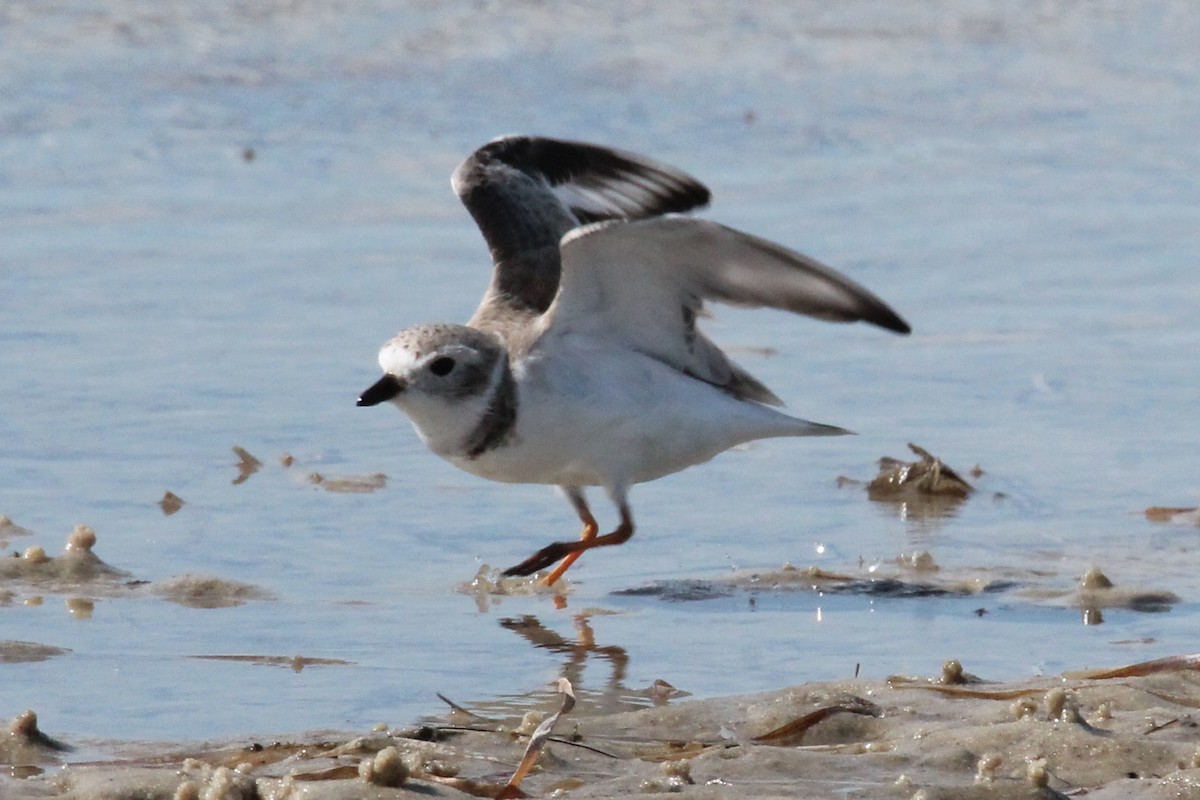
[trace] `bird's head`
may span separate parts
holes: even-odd
[[[496,387],[508,370],[506,350],[496,338],[479,330],[459,325],[431,324],[411,327],[401,332],[383,346],[379,354],[379,362],[384,374],[378,381],[362,393],[357,406],[372,406],[389,401],[406,413],[427,445],[441,455],[456,455],[487,412]]]

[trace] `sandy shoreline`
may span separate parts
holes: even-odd
[[[596,797],[668,793],[707,798],[759,797],[1038,798],[1085,796],[1093,798],[1200,797],[1200,730],[1192,716],[1200,702],[1200,657],[1190,656],[1119,669],[1009,683],[981,682],[951,662],[941,677],[811,683],[762,694],[703,700],[671,700],[650,708],[606,714],[583,693],[578,707],[563,716],[522,789],[532,796]],[[164,743],[99,747],[123,753],[119,758],[77,764],[27,716],[14,720],[0,755],[9,768],[0,785],[5,798],[150,798],[228,800],[239,798],[460,797],[497,795],[522,757],[532,727],[559,704],[555,694],[530,697],[527,717],[480,717],[464,709],[451,710],[437,723],[352,736],[296,736],[291,742],[188,745]]]

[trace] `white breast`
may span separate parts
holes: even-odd
[[[449,459],[466,471],[497,481],[567,485],[627,485],[652,480],[707,460],[734,445],[757,438],[796,434],[796,421],[765,406],[736,399],[721,390],[691,378],[654,359],[631,351],[608,348],[582,338],[578,341],[562,341],[549,353],[535,351],[513,366],[518,389],[517,425],[513,435],[504,445],[472,459],[458,457]]]

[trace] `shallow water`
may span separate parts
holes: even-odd
[[[933,671],[952,656],[983,677],[1014,678],[1195,650],[1197,528],[1146,521],[1148,505],[1196,506],[1200,213],[1194,133],[1200,123],[1200,20],[1188,4],[924,3],[781,4],[731,16],[714,2],[683,13],[645,3],[620,12],[549,5],[266,3],[63,3],[9,2],[0,11],[0,511],[31,533],[2,537],[8,550],[58,550],[78,521],[95,528],[99,557],[150,586],[54,591],[15,579],[1,585],[0,638],[70,649],[43,662],[0,663],[0,718],[35,708],[45,730],[68,739],[188,739],[407,722],[442,708],[434,693],[478,703],[527,692],[576,667],[582,690],[643,689],[659,677],[700,697],[767,689],[811,679]],[[801,415],[858,430],[857,438],[762,443],[633,492],[639,534],[625,547],[589,554],[575,568],[565,610],[543,595],[483,599],[459,590],[483,563],[504,567],[577,530],[570,508],[548,488],[489,485],[436,460],[392,409],[355,409],[355,396],[376,378],[375,350],[396,329],[421,320],[465,320],[486,283],[486,249],[447,186],[450,170],[477,144],[513,131],[595,140],[646,153],[694,172],[715,191],[709,216],[806,251],[865,282],[913,323],[913,337],[722,308],[708,330]],[[1018,582],[1020,588],[968,597],[879,597],[749,589],[690,603],[616,592],[661,581],[717,578],[791,563],[866,577],[926,550],[944,571]],[[881,455],[905,456],[912,440],[962,471],[981,464],[979,491],[951,515],[927,520],[835,482],[840,475],[869,480]],[[1061,599],[1092,566],[1122,586],[1169,591],[1181,598],[1162,613],[1107,609],[1099,626]],[[274,596],[229,608],[197,609],[159,599],[152,586],[187,572],[252,583]],[[529,615],[579,648],[537,648],[502,623]],[[308,475],[388,476],[385,488],[369,493],[324,492]],[[280,667],[191,656],[254,655],[345,659],[351,666]],[[260,458],[263,467],[239,484],[235,444]],[[187,503],[168,517],[156,505],[168,489]],[[86,619],[67,610],[70,597],[95,597]]]

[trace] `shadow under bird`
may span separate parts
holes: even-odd
[[[384,376],[359,396],[359,407],[391,402],[408,415],[422,440],[436,454],[469,473],[497,481],[557,485],[584,523],[580,540],[552,543],[503,574],[529,575],[562,561],[544,580],[552,585],[586,549],[625,543],[634,532],[628,489],[703,462],[738,444],[770,437],[842,435],[850,431],[789,416],[773,408],[783,404],[769,389],[736,364],[696,327],[705,300],[749,307],[771,307],[836,322],[865,321],[900,334],[911,327],[873,293],[821,263],[775,243],[706,220],[679,215],[707,204],[710,194],[704,185],[677,169],[628,152],[577,142],[517,136],[496,139],[473,153],[455,170],[451,184],[486,238],[495,265],[490,286],[468,324],[420,324],[399,332],[378,354]],[[620,524],[602,536],[583,493],[588,486],[603,487],[619,511]]]

